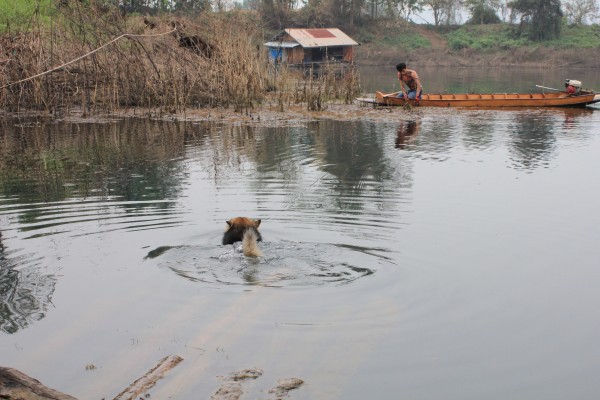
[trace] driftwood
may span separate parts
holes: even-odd
[[[159,363],[140,378],[134,382],[127,388],[114,398],[113,400],[133,400],[137,399],[148,390],[154,386],[158,380],[162,378],[165,373],[179,364],[184,359],[176,355],[170,355],[159,361]]]
[[[45,386],[38,381],[17,370],[12,368],[0,367],[0,399],[5,400],[77,400],[76,398]],[[171,355],[160,360],[158,364],[114,398],[114,400],[134,400],[138,399],[146,392],[155,385],[157,381],[163,377],[165,373],[180,363],[184,359],[176,355]]]
[[[76,398],[47,387],[42,384],[38,381],[13,368],[0,367],[0,399],[17,400],[25,399],[28,400],[76,400]]]

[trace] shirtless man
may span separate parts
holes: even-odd
[[[422,92],[422,86],[420,80],[416,71],[407,69],[405,63],[400,63],[396,65],[398,78],[400,82],[401,93],[398,93],[398,98],[418,99],[417,101],[421,98]],[[406,92],[405,85],[408,90]]]

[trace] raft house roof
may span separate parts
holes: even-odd
[[[339,29],[337,28],[318,28],[314,29],[286,29],[269,41],[265,45],[272,48],[292,48],[299,46],[306,48],[331,47],[334,46],[355,46],[359,44]],[[296,41],[290,41],[289,38],[290,38]],[[284,38],[288,40],[283,41]]]

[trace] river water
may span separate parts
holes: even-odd
[[[197,122],[159,122],[142,119],[66,122],[25,119],[3,120],[0,129],[0,365],[17,368],[47,385],[82,399],[112,398],[166,356],[174,353],[185,359],[150,391],[154,399],[209,399],[233,372],[248,368],[261,368],[263,376],[240,383],[246,399],[275,399],[278,394],[268,391],[282,378],[301,378],[305,383],[288,394],[292,399],[593,399],[600,393],[600,316],[596,308],[600,301],[600,110],[529,109],[518,110],[381,110],[382,119],[338,122],[324,120],[291,127],[258,127]],[[553,71],[525,71],[517,80],[512,71],[499,71],[487,81],[490,71],[460,72],[419,70],[427,87],[442,87],[444,82],[464,81],[463,91],[483,90],[488,86],[524,87],[532,83],[558,87],[567,78],[583,80],[584,86],[600,88],[598,71],[575,71],[575,76]],[[261,218],[263,258],[245,259],[238,246],[220,245],[226,220],[238,216]],[[393,67],[362,74],[367,90],[394,90]],[[388,113],[407,113],[406,122],[389,122]]]

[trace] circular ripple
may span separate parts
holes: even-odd
[[[259,243],[264,256],[259,258],[249,258],[242,255],[241,244],[226,246],[192,246],[160,247],[149,252],[145,260],[156,263],[162,268],[168,268],[180,276],[193,281],[207,283],[213,285],[253,285],[277,287],[333,286],[347,284],[374,273],[378,265],[387,261],[386,257],[377,254],[378,250],[329,244],[309,243],[275,242],[277,243]]]

